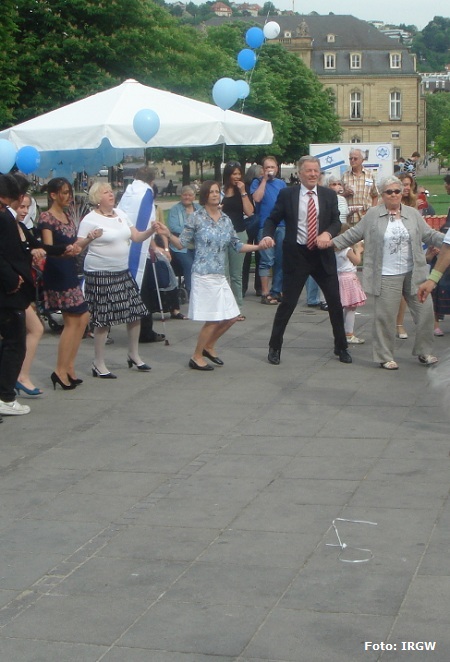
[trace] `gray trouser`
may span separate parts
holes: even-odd
[[[374,297],[373,349],[373,358],[375,362],[384,363],[393,359],[396,327],[396,318],[402,295],[404,296],[416,327],[415,340],[412,352],[414,356],[431,354],[434,338],[434,317],[432,300],[430,296],[423,304],[419,302],[416,294],[411,294],[411,273],[395,276],[382,276],[381,294]]]

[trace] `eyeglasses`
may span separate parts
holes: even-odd
[[[384,191],[385,194],[390,195],[394,194],[397,195],[401,193],[402,191],[398,189],[388,189]]]
[[[241,167],[241,163],[237,161],[231,161],[227,163],[227,165],[234,168],[235,167],[239,168]]]

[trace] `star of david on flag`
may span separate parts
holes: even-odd
[[[344,155],[341,148],[337,147],[315,155],[319,159],[320,163],[321,170],[326,170],[338,166],[345,164],[345,160]]]

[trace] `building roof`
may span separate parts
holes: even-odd
[[[375,75],[388,72],[393,75],[415,74],[415,62],[407,47],[382,34],[379,30],[369,23],[349,15],[292,15],[276,16],[275,19],[281,29],[279,39],[282,39],[286,31],[291,32],[293,38],[305,32],[312,38],[312,69],[319,75]],[[246,21],[258,25],[264,25],[266,17],[232,17],[230,18],[212,18],[206,22],[211,25],[219,25],[225,22]],[[330,71],[324,69],[323,52],[336,52],[336,70]],[[389,55],[393,52],[400,52],[402,56],[402,69],[389,69]],[[363,53],[361,70],[350,70],[350,53],[359,52]],[[330,43],[327,39],[328,35],[334,35],[334,41]]]

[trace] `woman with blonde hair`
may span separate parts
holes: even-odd
[[[95,182],[89,190],[89,199],[95,208],[81,220],[77,236],[82,240],[97,233],[89,246],[84,264],[85,284],[85,295],[91,314],[94,327],[94,347],[95,357],[92,367],[92,376],[104,379],[116,379],[106,366],[104,352],[109,326],[125,323],[127,327],[128,341],[128,352],[127,361],[129,368],[136,367],[138,371],[147,372],[151,369],[140,357],[138,348],[141,318],[149,314],[140,296],[138,287],[129,270],[128,263],[131,242],[142,243],[155,232],[154,223],[145,231],[139,232],[121,209],[115,207],[115,196],[109,183]]]

